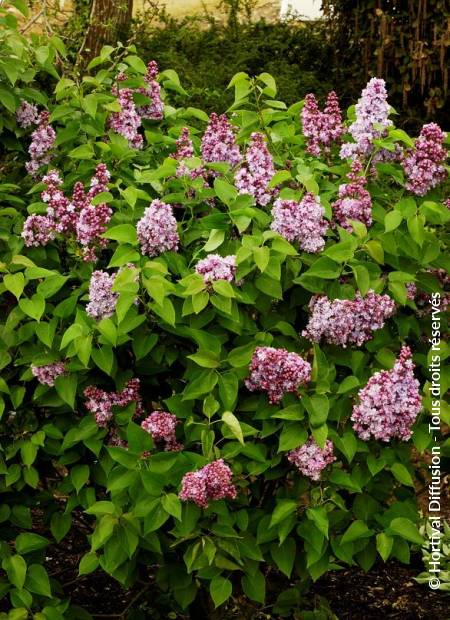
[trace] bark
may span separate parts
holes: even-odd
[[[116,45],[118,41],[126,42],[132,16],[133,4],[133,0],[92,0],[88,28],[82,45],[79,53],[80,57],[79,59],[83,64],[88,62],[98,56],[103,46],[108,45]]]

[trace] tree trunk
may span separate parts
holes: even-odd
[[[98,55],[104,45],[111,45],[115,46],[120,39],[124,43],[127,37],[132,16],[133,0],[92,0],[88,26],[84,40],[79,53],[81,63],[87,63]]]

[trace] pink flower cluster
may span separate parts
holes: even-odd
[[[155,198],[145,210],[144,214],[137,224],[137,235],[141,248],[143,254],[153,257],[167,251],[175,251],[178,249],[179,237],[177,230],[177,223],[172,211],[171,206]]]
[[[21,235],[27,247],[38,247],[46,245],[55,238],[56,232],[55,234],[54,222],[49,217],[40,215],[33,214],[33,215],[28,216],[24,223],[23,229]]]
[[[194,157],[194,149],[189,130],[187,127],[184,127],[181,132],[179,137],[176,142],[177,149],[173,156],[176,159],[180,162],[177,167],[176,173],[176,177],[189,176],[193,179],[206,176],[206,172],[205,168],[201,166],[196,168],[191,169],[186,165],[185,160]]]
[[[338,98],[335,92],[331,91],[327,97],[326,105],[323,112],[319,109],[317,101],[313,94],[306,94],[305,101],[301,114],[303,133],[308,140],[307,147],[307,152],[315,156],[319,156],[322,148],[326,152],[328,152],[333,142],[339,140],[345,130],[342,121],[342,113],[339,104]]]
[[[51,160],[51,156],[50,151],[54,144],[56,138],[56,134],[49,122],[49,114],[46,110],[39,114],[37,122],[37,128],[32,132],[31,136],[32,140],[28,149],[30,160],[24,165],[27,171],[33,178],[37,177],[38,170],[43,166],[48,164]]]
[[[383,327],[386,319],[392,316],[396,310],[395,302],[387,295],[379,295],[370,290],[364,298],[358,292],[354,300],[340,299],[330,300],[324,295],[316,295],[311,298],[309,306],[311,315],[307,327],[301,334],[313,342],[318,342],[322,339],[331,344],[341,345],[345,348],[349,344],[359,346],[372,338],[372,332]]]
[[[226,499],[235,499],[237,495],[236,487],[232,484],[232,472],[222,459],[220,459],[208,464],[199,470],[185,474],[182,480],[181,489],[179,496],[181,500],[187,501],[191,500],[200,507],[205,509],[208,508],[210,501]]]
[[[39,115],[37,106],[26,101],[22,100],[20,105],[16,112],[16,120],[20,127],[25,128],[35,125],[39,122]]]
[[[349,183],[341,184],[338,193],[339,197],[332,205],[334,223],[344,228],[350,232],[353,230],[350,220],[356,220],[364,223],[368,228],[372,223],[372,203],[371,196],[365,187],[367,180],[364,175],[361,175],[362,165],[358,160],[353,160],[351,166],[351,170],[347,175],[350,181]]]
[[[276,195],[277,189],[270,189],[268,185],[275,173],[275,170],[272,157],[265,142],[264,137],[261,133],[256,132],[251,135],[250,143],[245,155],[245,162],[235,175],[235,184],[240,194],[251,194],[255,199],[257,204],[264,206]]]
[[[209,122],[201,141],[201,151],[203,160],[208,163],[221,162],[226,162],[233,166],[239,164],[242,158],[238,145],[236,144],[235,133],[236,129],[230,122],[224,113],[219,116],[213,112],[210,116]]]
[[[354,139],[354,143],[344,143],[341,148],[340,154],[342,158],[364,158],[371,154],[374,148],[373,141],[386,135],[388,127],[392,126],[392,121],[388,119],[389,113],[389,105],[387,101],[387,93],[384,80],[379,78],[372,78],[363,90],[355,108],[356,116],[356,120],[349,126],[349,132]]]
[[[176,416],[168,412],[160,411],[154,411],[141,423],[141,427],[150,434],[155,442],[165,442],[165,451],[180,451],[184,446],[176,441],[176,427],[179,422]]]
[[[147,64],[147,72],[144,78],[146,85],[137,91],[150,99],[150,103],[146,105],[138,107],[138,112],[142,119],[156,120],[160,120],[163,118],[164,106],[161,96],[161,88],[157,80],[159,72],[157,62],[153,60]]]
[[[280,199],[276,200],[272,209],[272,214],[273,220],[270,228],[291,242],[297,241],[304,252],[316,253],[322,250],[325,244],[324,236],[328,229],[328,224],[324,217],[325,212],[320,203],[320,199],[312,194],[308,192],[300,202],[292,200],[284,200]]]
[[[311,380],[311,365],[296,353],[290,352],[283,348],[261,347],[257,347],[254,352],[249,369],[250,373],[249,377],[245,380],[246,387],[251,391],[265,391],[268,395],[270,404],[277,404],[286,393],[297,392],[298,388]]]
[[[110,275],[104,271],[96,270],[92,274],[89,286],[89,302],[86,308],[86,313],[97,321],[110,317],[114,314],[116,303],[118,298],[118,294],[112,290],[116,275],[114,274]]]
[[[231,282],[234,280],[237,268],[236,263],[236,256],[230,255],[223,257],[217,254],[211,254],[198,262],[195,269],[198,274],[202,275],[205,283],[208,284],[218,280],[225,280]]]
[[[87,387],[84,391],[84,396],[88,399],[86,402],[86,407],[94,416],[99,427],[106,427],[113,416],[113,406],[124,407],[136,401],[136,415],[142,415],[143,409],[140,393],[140,382],[138,378],[134,378],[129,380],[122,391],[118,392],[107,392],[94,386]]]
[[[387,442],[395,438],[405,441],[411,437],[412,433],[411,427],[421,409],[422,403],[419,391],[419,384],[413,373],[414,365],[410,348],[404,345],[392,370],[377,372],[371,377],[366,385],[358,394],[359,404],[354,406],[351,418],[355,430],[361,439],[369,440],[372,435],[375,439]]]
[[[58,361],[47,365],[39,366],[32,365],[31,368],[33,376],[43,385],[54,386],[56,378],[66,373],[66,368],[65,363]]]
[[[436,186],[444,180],[447,176],[447,172],[444,166],[445,161],[448,155],[447,151],[443,145],[445,138],[445,134],[436,123],[430,123],[423,126],[419,136],[415,142],[414,148],[406,151],[402,163],[403,168],[407,177],[406,188],[415,194],[421,196],[425,195],[430,189]]]
[[[314,481],[319,481],[323,469],[336,460],[334,454],[333,445],[330,440],[326,440],[323,450],[311,436],[305,444],[289,452],[287,457],[290,462],[296,466],[303,475],[308,477]]]

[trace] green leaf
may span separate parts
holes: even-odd
[[[394,463],[391,467],[391,471],[395,478],[400,482],[408,486],[414,487],[414,483],[412,478],[406,466],[400,463]]]
[[[238,378],[233,371],[229,371],[219,376],[219,397],[222,403],[224,409],[228,410],[232,410],[234,406],[237,399],[238,394],[239,382]]]
[[[20,555],[13,555],[3,559],[2,564],[3,569],[6,571],[9,580],[13,585],[19,589],[22,589],[24,585],[27,570],[27,566],[24,558]]]
[[[343,535],[341,540],[341,544],[349,543],[359,539],[369,537],[372,535],[373,531],[369,529],[365,523],[360,520],[356,520],[351,524]]]
[[[74,409],[76,393],[77,389],[78,381],[78,377],[76,373],[71,373],[67,375],[62,375],[56,378],[55,383],[55,388],[58,394],[62,399],[66,403],[73,409]]]
[[[361,265],[352,265],[352,270],[359,290],[364,297],[368,291],[370,287],[370,276],[367,268]]]
[[[384,252],[383,248],[381,244],[378,240],[370,240],[364,245],[368,253],[374,260],[380,264],[384,264]]]
[[[168,494],[163,496],[161,500],[162,506],[166,512],[173,516],[178,520],[181,521],[182,513],[182,509],[181,502],[178,497],[178,496],[173,493]]]
[[[72,518],[70,514],[64,514],[59,512],[55,512],[52,516],[51,521],[51,532],[55,539],[57,543],[61,542],[61,541],[66,535],[69,531],[71,527],[72,522]]]
[[[135,227],[130,224],[119,224],[108,229],[102,236],[105,238],[110,239],[124,243],[129,243],[132,245],[137,245],[137,236]]]
[[[25,286],[25,280],[24,276],[22,272],[18,272],[14,274],[6,274],[3,279],[3,283],[6,289],[12,293],[18,300],[21,295]]]
[[[245,366],[249,364],[252,358],[255,347],[255,343],[252,342],[248,344],[234,349],[229,353],[227,360],[231,366],[236,367],[240,367]]]
[[[187,357],[192,360],[198,365],[205,368],[215,368],[219,366],[220,362],[217,357],[212,353],[207,351],[205,352],[200,351]]]
[[[393,534],[411,542],[419,545],[423,545],[424,539],[419,532],[416,526],[409,518],[399,517],[392,520],[389,527],[386,531],[386,534]]]
[[[83,575],[89,574],[96,570],[99,564],[99,559],[95,552],[89,552],[84,555],[80,561],[78,573],[80,576]]]
[[[256,264],[258,268],[261,272],[264,272],[269,262],[270,258],[270,249],[266,246],[261,246],[263,247],[254,248],[253,252],[253,256]]]
[[[295,500],[285,499],[278,499],[276,507],[272,514],[270,523],[269,527],[271,528],[279,524],[296,511],[297,507],[297,503]]]
[[[222,416],[222,420],[229,428],[232,433],[238,440],[244,446],[244,439],[241,427],[239,421],[235,415],[230,411],[225,411]]]
[[[353,258],[354,253],[355,249],[355,245],[353,241],[344,241],[328,247],[323,253],[326,256],[339,263],[345,262]]]
[[[49,540],[37,534],[31,533],[22,533],[17,536],[16,541],[16,551],[20,554],[24,554],[38,550],[43,548],[49,544]]]
[[[79,492],[89,479],[89,475],[90,473],[88,465],[76,465],[71,471],[70,477],[73,485],[77,493]]]
[[[210,593],[216,608],[223,604],[223,603],[229,599],[232,593],[232,585],[230,580],[220,576],[217,576],[212,579],[210,583]]]
[[[105,345],[101,346],[103,347],[92,349],[91,354],[93,360],[98,367],[106,374],[110,376],[113,368],[114,360],[114,356],[113,351],[111,346]]]
[[[76,159],[92,159],[94,156],[94,151],[91,143],[87,143],[79,146],[75,148],[68,153],[68,157]]]
[[[308,433],[302,424],[294,423],[290,424],[285,424],[280,435],[278,452],[285,452],[296,448],[302,445],[307,441]],[[297,411],[295,413],[298,419]]]
[[[39,321],[43,314],[45,310],[45,304],[46,306],[45,298],[41,294],[37,293],[30,299],[26,298],[20,299],[18,303],[20,308],[24,313],[32,318],[37,321]]]
[[[263,574],[259,570],[249,575],[245,575],[241,581],[244,592],[250,599],[260,603],[264,603],[265,599],[265,579]]]
[[[284,574],[289,578],[291,575],[295,559],[296,551],[296,544],[293,538],[288,537],[281,545],[272,544],[271,549],[271,555],[277,566],[281,571]]]
[[[8,90],[8,89],[4,87],[0,87],[0,102],[9,112],[14,113],[16,109],[16,100],[12,92]]]
[[[394,539],[383,532],[382,532],[377,535],[376,539],[376,543],[377,551],[385,563],[388,559],[392,550]]]
[[[43,566],[38,564],[31,564],[28,569],[25,585],[26,589],[34,593],[50,598],[52,597],[50,582],[47,572]]]
[[[384,223],[385,227],[385,232],[389,232],[396,229],[400,224],[402,222],[403,216],[401,212],[397,210],[394,210],[387,213],[385,217]]]
[[[211,392],[218,381],[218,377],[217,373],[211,370],[212,371],[203,371],[193,380],[189,382],[187,386],[184,390],[182,400],[193,400],[198,398],[203,395]]]
[[[223,179],[219,177],[214,180],[214,188],[217,196],[225,205],[230,206],[234,202],[238,194],[236,188],[232,185]]]

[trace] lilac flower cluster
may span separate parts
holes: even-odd
[[[413,373],[414,365],[410,348],[404,345],[392,370],[377,372],[371,377],[366,385],[358,394],[359,404],[354,406],[351,418],[354,423],[353,425],[360,438],[367,441],[372,435],[375,439],[387,442],[395,438],[405,441],[411,437],[412,433],[411,427],[421,409],[422,403],[419,391],[419,384]]]
[[[270,189],[268,185],[275,173],[275,170],[272,157],[265,142],[264,137],[261,133],[256,132],[251,135],[250,144],[245,155],[245,162],[241,168],[236,172],[235,179],[235,184],[240,194],[251,194],[259,205],[264,206],[276,195],[277,189]]]
[[[202,166],[191,169],[186,165],[185,160],[194,157],[194,149],[189,130],[187,127],[184,127],[181,132],[179,137],[176,141],[177,151],[173,154],[173,158],[178,160],[180,162],[177,167],[176,173],[176,177],[189,176],[193,179],[200,177],[206,177],[206,169]]]
[[[290,352],[283,348],[261,347],[257,347],[254,352],[249,369],[250,373],[249,377],[245,380],[246,387],[251,391],[265,391],[268,395],[269,401],[272,405],[278,403],[285,394],[291,392],[296,393],[299,387],[307,383],[311,380],[311,365],[296,353]]]
[[[16,112],[16,120],[20,127],[25,128],[35,125],[39,122],[39,115],[37,106],[26,101],[22,100],[20,105]]]
[[[49,123],[49,114],[46,110],[39,114],[37,122],[37,128],[32,132],[31,136],[32,140],[28,149],[30,160],[24,165],[27,171],[33,178],[37,177],[38,170],[43,166],[48,164],[51,160],[51,156],[50,151],[56,139],[56,133]]]
[[[172,211],[171,206],[155,198],[145,210],[144,214],[137,224],[137,235],[141,248],[143,254],[153,257],[167,251],[175,251],[178,249],[179,237],[177,230],[177,223]]]
[[[179,422],[176,416],[168,412],[160,411],[154,411],[141,423],[141,427],[150,434],[155,442],[165,442],[165,451],[180,451],[184,446],[176,441],[176,427]]]
[[[341,345],[345,348],[349,344],[359,346],[372,338],[372,332],[383,327],[386,319],[392,316],[396,310],[395,302],[387,295],[379,295],[370,290],[364,298],[358,292],[354,300],[340,299],[330,300],[324,295],[316,295],[311,298],[309,306],[311,315],[307,327],[301,334],[313,342],[318,342],[322,339],[331,344]]]
[[[280,199],[276,200],[272,209],[272,214],[273,220],[270,228],[291,242],[297,241],[301,249],[307,252],[316,253],[322,250],[325,244],[324,236],[328,229],[328,224],[324,217],[325,212],[320,203],[320,199],[312,194],[308,192],[300,202],[292,200],[284,200]]]
[[[347,175],[350,181],[349,183],[341,184],[338,193],[339,197],[332,205],[334,223],[344,228],[350,232],[353,230],[350,220],[356,220],[364,223],[368,228],[372,223],[372,202],[370,194],[365,187],[367,180],[364,175],[361,175],[362,165],[358,160],[354,160],[351,165],[351,170]]]
[[[198,262],[195,269],[198,274],[202,275],[205,283],[208,284],[218,280],[225,280],[231,282],[235,279],[236,269],[236,255],[230,255],[223,257],[217,254],[211,254]]]
[[[64,362],[59,361],[47,365],[39,366],[32,365],[31,368],[33,376],[36,377],[39,382],[44,385],[50,386],[54,386],[56,378],[66,373],[66,367]]]
[[[356,116],[356,120],[349,126],[349,132],[352,136],[355,142],[343,144],[340,152],[341,158],[364,158],[371,154],[374,148],[373,141],[385,136],[389,127],[392,126],[392,121],[388,118],[389,114],[389,105],[387,101],[387,93],[384,80],[379,78],[372,78],[363,90],[355,108]]]
[[[73,236],[80,243],[84,260],[91,261],[96,261],[96,247],[106,247],[108,241],[100,236],[105,232],[113,211],[104,203],[96,205],[92,205],[93,198],[102,192],[106,191],[110,176],[105,164],[98,164],[91,180],[89,189],[87,193],[79,181],[74,186],[71,199],[67,198],[61,189],[62,181],[57,170],[50,171],[43,179],[47,187],[41,194],[42,200],[48,205],[46,216],[33,215],[28,217],[24,224],[22,235],[27,246],[38,246],[45,245],[54,238],[57,233]]]
[[[182,480],[181,489],[179,496],[182,501],[192,501],[200,507],[205,509],[208,508],[210,501],[226,499],[235,499],[237,495],[236,487],[232,484],[232,472],[222,459],[220,459],[208,464],[199,470],[185,474]]]
[[[230,122],[225,114],[218,116],[215,112],[210,115],[209,122],[201,141],[201,151],[203,160],[208,163],[221,162],[227,162],[233,167],[241,162],[242,158],[240,151],[235,138],[235,128]]]
[[[301,114],[303,133],[308,140],[307,145],[307,152],[315,156],[319,156],[322,148],[326,152],[328,152],[333,142],[339,140],[345,130],[342,121],[342,113],[339,104],[338,98],[335,92],[331,91],[327,97],[326,105],[323,112],[319,109],[317,101],[313,94],[306,94],[305,101]]]
[[[113,406],[124,407],[136,401],[136,415],[142,415],[143,409],[140,393],[140,382],[138,378],[134,378],[129,380],[122,391],[118,392],[107,392],[94,386],[87,387],[84,391],[84,396],[88,399],[86,402],[86,407],[94,416],[99,427],[106,427],[113,416]]]
[[[146,105],[138,107],[138,112],[142,119],[156,120],[160,120],[163,118],[164,106],[161,96],[161,88],[159,84],[156,80],[159,72],[157,62],[153,60],[147,64],[147,72],[144,78],[146,86],[139,89],[137,91],[150,99],[150,103]]]
[[[407,177],[406,188],[415,194],[421,196],[425,195],[430,189],[436,186],[444,180],[447,176],[447,172],[444,166],[445,161],[448,155],[447,151],[443,145],[445,138],[445,134],[436,123],[430,123],[423,126],[419,136],[415,142],[414,148],[406,151],[402,163],[403,168]]]
[[[320,447],[311,436],[305,444],[289,452],[287,457],[290,462],[296,466],[303,475],[308,477],[314,481],[319,481],[323,469],[336,460],[334,454],[333,445],[330,440],[326,440],[324,448]]]
[[[114,314],[118,296],[118,294],[112,290],[116,275],[114,274],[110,275],[104,271],[96,270],[92,274],[89,286],[89,302],[86,308],[87,314],[98,321],[110,317]]]

